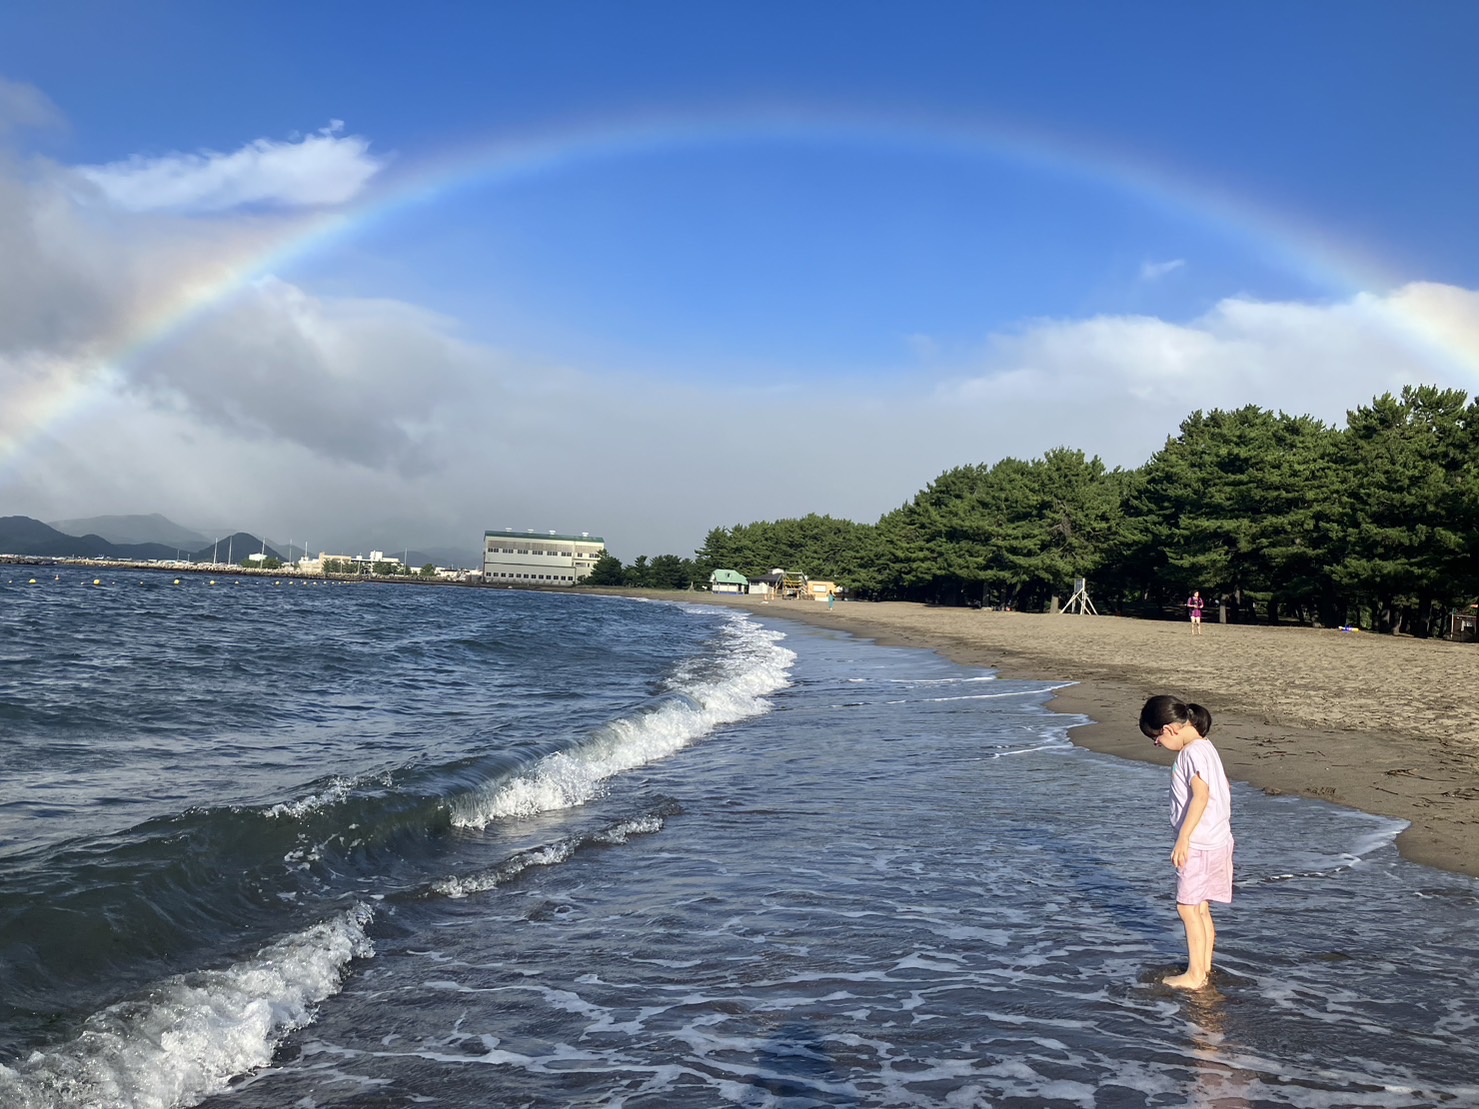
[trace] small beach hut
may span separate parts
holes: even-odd
[[[749,585],[747,577],[735,571],[726,569],[716,569],[711,573],[709,581],[711,592],[739,594],[747,592]]]
[[[780,592],[785,574],[781,571],[777,570],[768,574],[750,578],[748,584],[749,594],[752,596],[771,597],[775,596]]]

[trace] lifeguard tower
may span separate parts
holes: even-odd
[[[1086,578],[1079,577],[1074,579],[1074,592],[1064,607],[1060,610],[1060,614],[1070,613],[1099,615],[1088,595],[1086,585]]]

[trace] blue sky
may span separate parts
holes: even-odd
[[[1479,77],[1467,53],[1479,30],[1474,4],[746,4],[55,4],[0,7],[0,246],[0,398],[0,510],[53,518],[135,511],[336,546],[472,545],[485,526],[597,531],[620,557],[693,550],[709,527],[815,511],[873,521],[952,465],[1034,455],[1061,443],[1136,466],[1194,409],[1255,403],[1340,421],[1346,409],[1409,381],[1474,389],[1479,377]]]

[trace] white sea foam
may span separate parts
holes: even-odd
[[[432,890],[449,897],[459,898],[493,889],[505,883],[531,867],[554,865],[566,861],[575,853],[577,843],[569,841],[522,852],[495,869],[479,875],[443,879],[432,884]]]
[[[596,841],[611,844],[625,844],[632,835],[655,833],[663,828],[663,821],[661,817],[652,815],[633,820],[602,831],[593,837]]]
[[[1290,837],[1301,845],[1296,848],[1286,847],[1280,854],[1280,868],[1237,882],[1239,886],[1292,880],[1329,878],[1366,864],[1372,856],[1390,849],[1400,833],[1408,827],[1408,822],[1383,816],[1343,809],[1338,811],[1337,818],[1348,839],[1333,850],[1319,847],[1320,841]],[[1291,811],[1285,820],[1310,819],[1317,815],[1325,803],[1305,798],[1277,798]]]
[[[922,686],[929,685],[946,685],[994,681],[998,680],[997,675],[993,673],[979,675],[946,677],[942,678],[886,678],[881,680],[891,683]],[[861,681],[869,679],[848,679],[855,681]]]
[[[611,776],[668,756],[718,727],[759,715],[769,709],[768,696],[789,684],[788,673],[796,654],[778,644],[784,635],[763,628],[742,615],[730,614],[723,633],[722,668],[718,676],[705,676],[717,665],[712,658],[691,659],[675,673],[669,694],[655,709],[612,721],[599,735],[570,752],[559,752],[543,758],[528,773],[498,784],[489,793],[459,802],[451,821],[459,827],[482,828],[495,820],[572,807],[593,799]]]
[[[1359,859],[1392,845],[1400,834],[1411,824],[1407,821],[1373,816],[1372,820],[1379,823],[1378,827],[1358,837],[1351,849],[1351,855]]]
[[[854,701],[832,707],[864,707],[875,703],[887,705],[925,704],[1027,697],[1034,697],[1053,692],[1074,683],[1060,683],[1039,687],[1020,688],[1001,692],[964,694],[948,696],[938,696],[914,698],[896,697],[876,702],[868,701]],[[932,681],[913,684],[938,684]]]
[[[1033,746],[1009,748],[993,751],[987,757],[994,759],[1017,755],[1037,753],[1049,751],[1061,753],[1072,749],[1060,741],[1041,744]]]
[[[997,693],[975,694],[941,697],[922,698],[923,703],[932,703],[954,701],[998,699],[1002,698],[1038,696],[1045,693],[1049,693],[1064,687],[1061,685],[1051,685],[1039,688],[1026,688]]]
[[[300,818],[310,812],[341,801],[348,796],[354,787],[353,780],[340,777],[332,780],[324,788],[299,799],[274,805],[267,809],[265,814],[269,817],[295,819]]]
[[[584,838],[576,837],[553,844],[520,852],[492,869],[475,875],[446,878],[431,884],[432,890],[449,897],[460,898],[497,888],[532,867],[554,865],[567,861],[585,843],[616,845],[627,843],[632,836],[659,832],[664,826],[663,816],[653,813],[621,822],[595,832]]]
[[[0,1103],[11,1109],[62,1109],[81,1105],[95,1109],[167,1109],[194,1104],[226,1086],[232,1078],[268,1064],[282,1036],[313,1021],[316,1005],[340,990],[345,968],[352,959],[374,954],[365,930],[373,911],[361,904],[342,914],[264,948],[251,958],[221,970],[204,971],[164,980],[141,997],[120,1002],[90,1016],[77,1039],[54,1049],[36,1052],[13,1070],[0,1065]]]
[[[356,778],[334,777],[322,788],[301,798],[276,804],[265,810],[265,815],[274,818],[299,819],[312,812],[343,801],[357,789],[372,785],[389,788],[393,783],[390,774],[384,770]]]

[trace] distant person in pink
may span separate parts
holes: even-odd
[[[1194,635],[1200,635],[1204,603],[1198,590],[1193,593],[1186,603],[1189,613]]]
[[[1177,754],[1172,770],[1171,793],[1171,822],[1177,833],[1171,859],[1177,871],[1177,909],[1186,931],[1188,962],[1186,972],[1164,979],[1167,985],[1181,989],[1201,989],[1210,977],[1216,934],[1210,910],[1211,901],[1232,902],[1233,849],[1229,783],[1216,748],[1207,737],[1212,723],[1210,713],[1200,705],[1184,703],[1173,697],[1164,695],[1150,698],[1143,707],[1139,722],[1140,731],[1158,745]]]

